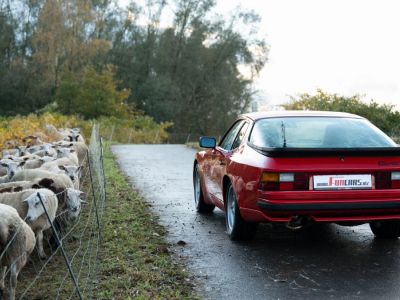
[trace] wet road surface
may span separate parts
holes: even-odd
[[[117,156],[121,167],[137,190],[145,197],[169,232],[168,239],[179,255],[187,261],[188,267],[197,279],[200,293],[208,299],[400,299],[400,240],[375,240],[367,225],[352,227],[343,227],[335,225],[321,225],[302,233],[290,231],[278,226],[262,225],[254,241],[242,243],[232,242],[226,236],[224,214],[218,209],[210,216],[198,215],[194,209],[192,181],[192,168],[195,151],[182,145],[129,145],[112,147]],[[178,246],[177,242],[182,240],[186,242],[186,246]]]

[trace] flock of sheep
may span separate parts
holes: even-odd
[[[45,129],[52,134],[52,139],[56,142],[47,142],[51,139],[43,133],[38,133],[24,139],[26,145],[13,145],[10,141],[9,145],[15,148],[3,150],[0,163],[0,300],[5,290],[5,283],[6,275],[10,275],[9,298],[14,300],[18,274],[27,262],[29,256],[36,246],[40,259],[45,259],[46,255],[43,246],[43,234],[51,236],[51,221],[61,230],[78,219],[85,194],[80,191],[80,184],[88,156],[88,148],[78,128],[70,129],[58,129],[50,125]]]

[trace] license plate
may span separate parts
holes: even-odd
[[[372,176],[367,174],[357,174],[355,175],[319,175],[313,176],[313,184],[314,190],[355,190],[372,189]]]

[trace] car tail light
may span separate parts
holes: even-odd
[[[260,190],[267,190],[274,191],[278,191],[280,187],[279,179],[280,179],[279,173],[276,173],[264,172],[261,177],[259,187]]]
[[[375,183],[376,189],[400,189],[400,172],[376,172],[375,177]]]
[[[281,191],[302,190],[308,190],[308,176],[304,173],[284,173],[268,172],[264,172],[261,177],[259,187],[260,190],[267,191]]]
[[[309,190],[309,175],[306,173],[295,173],[294,190]]]
[[[375,177],[375,185],[376,189],[390,189],[391,187],[391,173],[389,172],[376,172]]]
[[[391,175],[391,188],[394,189],[400,189],[400,172],[392,172]]]

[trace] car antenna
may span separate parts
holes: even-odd
[[[283,141],[283,148],[286,148],[287,146],[286,135],[286,131],[285,126],[283,121],[281,121],[281,126]]]

